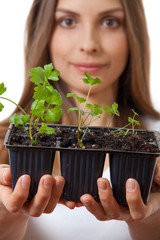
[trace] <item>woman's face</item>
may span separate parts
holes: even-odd
[[[50,41],[50,45],[51,59],[56,69],[60,70],[61,73],[61,77],[67,84],[70,90],[75,92],[80,91],[85,93],[88,89],[84,83],[80,79],[84,78],[84,72],[88,71],[93,78],[98,77],[104,82],[95,87],[94,91],[114,90],[117,85],[117,80],[122,73],[126,65],[128,57],[128,47],[127,38],[125,30],[125,20],[123,8],[120,0],[59,0],[56,8],[55,19],[56,25]]]

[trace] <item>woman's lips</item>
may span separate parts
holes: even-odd
[[[82,72],[84,72],[88,71],[90,73],[96,73],[100,71],[105,65],[106,64],[101,64],[89,63],[91,64],[85,63],[79,63],[77,64],[73,64],[75,68]]]

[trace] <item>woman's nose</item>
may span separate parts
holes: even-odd
[[[81,52],[84,52],[88,54],[94,54],[98,52],[99,52],[100,48],[100,43],[99,41],[97,32],[92,28],[86,28],[81,35],[80,47],[79,48]]]

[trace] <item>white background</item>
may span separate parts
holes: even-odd
[[[24,80],[24,57],[23,53],[24,35],[24,30],[27,16],[31,6],[33,0],[0,0],[0,83],[4,82],[7,87],[7,94],[3,95],[15,100],[17,104],[22,93],[23,86]],[[147,21],[151,43],[151,91],[153,103],[156,109],[160,111],[160,71],[159,73],[160,65],[160,30],[159,26],[160,22],[159,18],[160,12],[160,0],[143,0],[146,13]],[[0,114],[0,120],[4,119],[11,114],[14,109],[14,105],[3,101],[5,108]]]

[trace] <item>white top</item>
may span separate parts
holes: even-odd
[[[107,240],[105,239],[114,240],[130,240],[131,238],[129,232],[128,227],[126,223],[122,221],[113,220],[109,221],[100,221],[95,218],[92,214],[87,211],[85,207],[75,208],[73,211],[64,206],[60,204],[58,204],[54,211],[50,214],[44,214],[38,218],[31,218],[29,222],[28,228],[24,240],[32,240],[30,239],[37,240]],[[108,168],[104,173],[103,177],[110,179]]]

